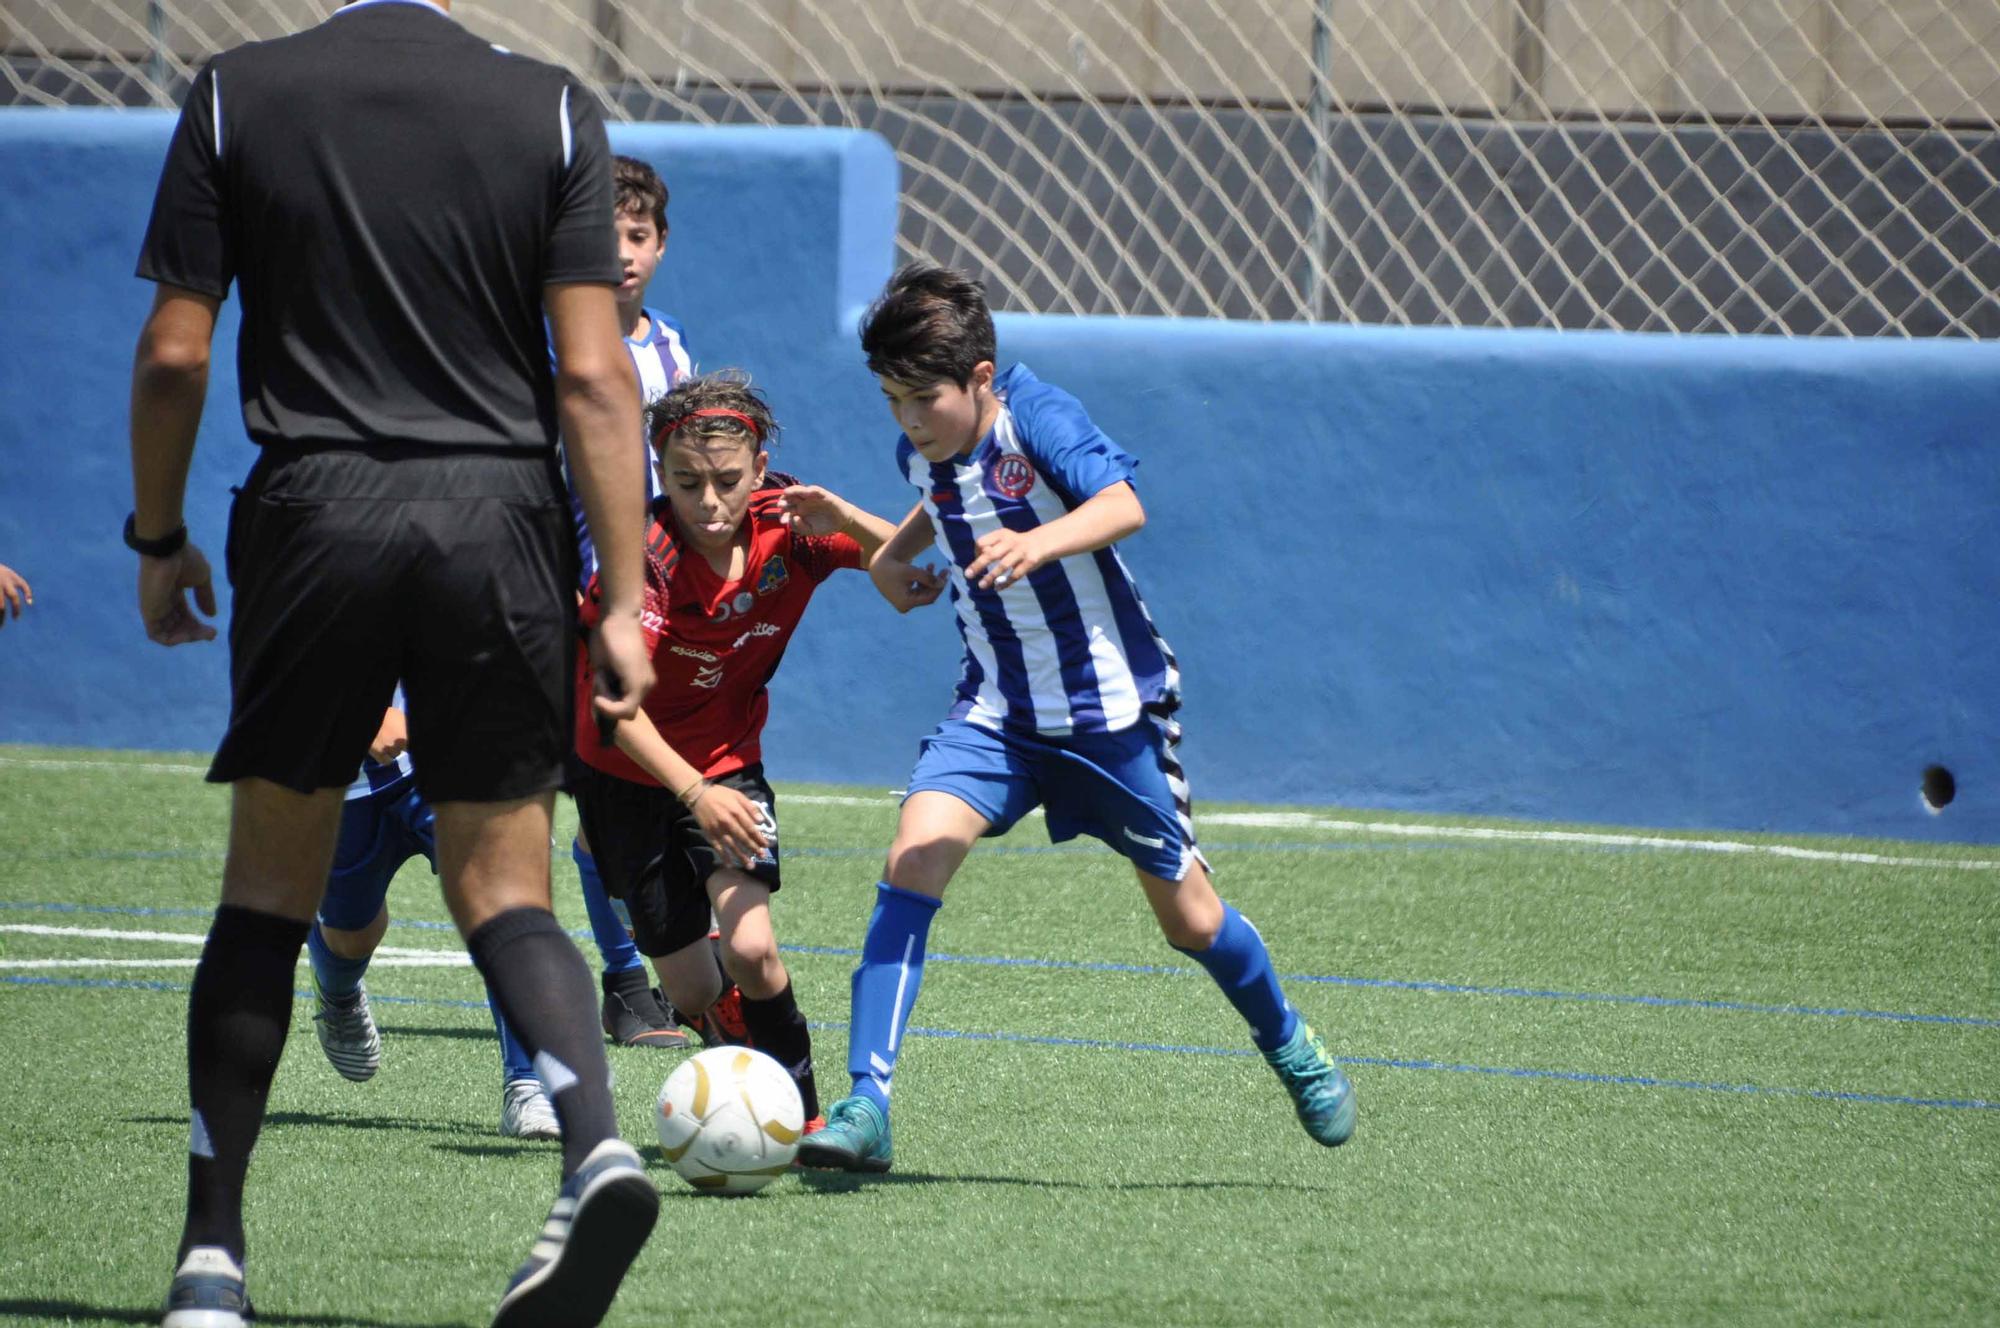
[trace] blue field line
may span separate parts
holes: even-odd
[[[1280,974],[1281,982],[1493,998],[1642,1007],[2000,1029],[2000,1018],[1849,1008],[1596,992],[1303,973]],[[927,956],[928,963],[1059,971],[1095,972],[1184,977],[1198,975],[1201,970],[1174,964],[1141,964],[967,955],[934,952]],[[213,910],[0,901],[0,910],[149,917],[210,918]],[[820,957],[859,958],[859,948],[782,944],[781,952]],[[392,928],[456,933],[453,924],[447,922],[392,919]],[[590,938],[588,929],[571,929],[568,934],[579,942]]]
[[[1394,1058],[1342,1055],[1334,1058],[1349,1066],[1559,1082],[1595,1086],[1659,1089],[1805,1099],[1866,1105],[1905,1106],[1949,1110],[2000,1111],[2000,1102],[1974,1098],[1952,1098],[1666,1078],[1636,1074],[1612,1074],[1527,1067],[1491,1066],[1417,1058]],[[946,1040],[1092,1050],[1248,1059],[1258,1054],[1250,1049],[1000,1032],[982,1032],[910,1026],[905,1035]],[[173,993],[190,991],[189,984],[121,979],[78,979],[0,975],[0,982],[22,986]],[[385,996],[369,993],[371,1003],[487,1012],[485,1001]],[[846,1022],[811,1021],[810,1028],[821,1033],[845,1032]],[[313,1000],[313,993],[298,989],[294,994],[299,1001]]]
[[[1769,1004],[1700,998],[1680,998],[1407,980],[1296,973],[1280,974],[1281,983],[1317,984],[1485,997],[1640,1006],[1932,1024],[1952,1026],[2000,1028],[2000,1019],[1980,1017],[1781,1004]],[[1176,976],[1198,976],[1202,970],[1170,964],[1130,964],[930,953],[926,963]],[[782,951],[820,956],[859,958],[860,950],[849,947],[782,945]]]
[[[1327,853],[1378,853],[1481,852],[1510,847],[1503,843],[1433,841],[1420,839],[1400,841],[1361,840],[1267,841],[1204,840],[1204,849],[1231,852],[1322,854]],[[18,862],[125,861],[225,861],[222,850],[133,850],[21,853],[11,860]],[[1105,845],[1090,843],[983,845],[978,849],[982,856],[1102,855],[1108,858],[1117,856]],[[886,851],[880,844],[864,847],[785,847],[786,859],[871,860],[879,862]],[[1622,853],[1632,851],[1625,845],[1573,846]]]

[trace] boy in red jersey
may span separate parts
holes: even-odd
[[[838,568],[863,569],[894,527],[823,489],[768,476],[768,443],[778,429],[765,402],[739,375],[712,374],[680,384],[648,410],[665,495],[647,531],[646,587],[640,623],[659,679],[637,716],[618,725],[607,741],[586,709],[577,712],[578,754],[590,769],[575,787],[580,819],[610,893],[627,903],[638,948],[655,960],[673,1005],[682,1012],[707,1011],[725,987],[709,938],[711,910],[719,926],[721,965],[742,990],[741,1013],[751,1042],[784,1065],[799,1085],[809,1123],[819,1115],[807,1024],[797,1008],[770,921],[769,899],[780,883],[774,797],[762,771],[760,737],[769,706],[766,689],[817,585]]]

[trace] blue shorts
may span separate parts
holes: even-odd
[[[946,720],[924,740],[907,792],[940,791],[964,801],[991,823],[984,835],[1002,835],[1038,805],[1044,807],[1049,840],[1059,843],[1086,834],[1101,840],[1144,872],[1173,882],[1182,879],[1195,861],[1207,866],[1196,845],[1184,781],[1175,751],[1179,730],[1169,717],[1150,715],[1134,726],[1115,732],[1056,737],[997,732],[962,720]]]
[[[405,777],[366,797],[349,799],[344,804],[333,864],[319,910],[322,925],[349,932],[367,927],[380,912],[389,887],[400,868],[413,857],[421,856],[435,868],[434,813],[418,792],[414,779]]]

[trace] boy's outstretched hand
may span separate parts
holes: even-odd
[[[869,574],[877,589],[900,614],[936,601],[948,584],[947,577],[935,568],[914,564],[879,553],[869,564]]]
[[[828,536],[847,530],[854,522],[854,510],[845,500],[828,490],[816,485],[793,485],[786,488],[780,496],[778,511],[781,519],[795,534],[807,536]]]
[[[0,564],[0,626],[5,626],[10,608],[13,617],[18,619],[24,607],[33,605],[32,590],[27,582],[15,570]]]

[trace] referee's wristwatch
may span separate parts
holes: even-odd
[[[180,551],[187,543],[188,531],[184,521],[168,534],[155,538],[143,538],[136,533],[136,512],[128,514],[123,529],[123,540],[127,547],[144,556],[156,558],[170,557]]]

